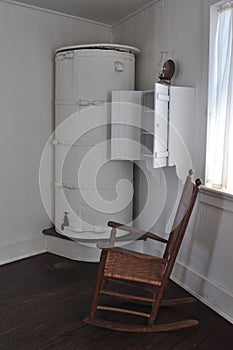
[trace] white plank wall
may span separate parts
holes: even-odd
[[[145,90],[153,88],[157,73],[157,66],[160,56],[159,44],[160,40],[159,30],[160,24],[160,4],[159,2],[151,6],[146,8],[134,16],[113,26],[113,39],[115,43],[119,42],[120,43],[130,45],[137,47],[141,50],[141,54],[136,58],[136,88],[139,90]]]
[[[137,59],[137,89],[148,89],[153,88],[153,84],[156,78],[156,68],[159,61],[161,50],[167,50],[169,54],[176,62],[176,71],[173,81],[175,85],[195,86],[194,127],[194,148],[192,158],[195,175],[204,178],[207,107],[209,26],[209,5],[218,2],[214,0],[161,0],[114,26],[113,31],[113,42],[120,42],[135,46],[142,50],[142,54]],[[232,274],[228,267],[233,265],[233,256],[231,250],[233,243],[232,229],[233,223],[233,198],[208,192],[203,188],[196,211],[192,218],[173,276],[175,280],[227,319],[233,323],[233,295]],[[171,191],[170,199],[175,197],[177,185],[177,179],[174,169],[166,169],[162,171],[155,169],[154,174],[155,179],[153,190],[161,195],[160,187]],[[145,202],[147,183],[139,179],[137,183],[137,212],[142,211],[140,197]],[[153,222],[153,213],[160,204],[161,198],[155,197],[153,210],[144,214],[138,222],[141,227],[146,227],[148,222]],[[167,206],[154,227],[158,233],[167,221],[174,202],[170,202]],[[148,180],[152,181],[152,175],[151,170],[144,166],[143,168]],[[145,246],[146,251],[151,251],[151,247]]]
[[[0,264],[15,260],[45,250],[45,241],[41,233],[41,228],[51,225],[43,207],[40,196],[38,180],[40,159],[43,148],[53,128],[53,96],[54,92],[53,55],[55,49],[61,46],[72,44],[96,42],[111,42],[111,27],[96,24],[56,14],[16,5],[0,1],[0,43],[1,47],[0,64],[0,75],[1,79],[0,90],[1,121],[0,136],[0,160],[1,164],[0,179],[0,190],[1,194],[0,215],[1,228],[0,233]]]

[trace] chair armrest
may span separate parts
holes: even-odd
[[[168,240],[165,239],[155,234],[148,232],[146,232],[144,236],[147,238],[158,241],[164,243],[168,243]]]
[[[111,221],[109,221],[107,225],[113,228],[117,229],[117,228],[122,230],[125,231],[132,233],[138,234],[143,237],[148,238],[164,243],[168,243],[168,240],[165,239],[154,234],[143,230],[137,229],[136,228],[124,225],[123,224]]]

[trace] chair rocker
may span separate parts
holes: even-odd
[[[197,197],[201,180],[197,179],[194,183],[192,177],[194,173],[190,170],[186,180],[170,234],[168,240],[154,234],[123,225],[122,224],[110,221],[108,224],[112,229],[110,242],[113,243],[117,229],[140,235],[144,238],[162,242],[165,246],[163,257],[152,256],[125,249],[126,248],[114,247],[112,244],[108,247],[104,247],[101,254],[96,285],[93,298],[90,314],[85,320],[86,323],[97,326],[114,330],[129,332],[155,332],[175,330],[189,327],[197,325],[199,321],[192,319],[187,319],[179,321],[158,324],[156,322],[159,309],[163,306],[169,306],[195,302],[195,298],[164,299],[164,294],[178,253]],[[96,318],[96,314],[99,310],[111,312],[118,312],[122,318],[122,313],[137,316],[146,318],[148,322],[140,323],[127,323],[115,322],[100,318]],[[150,307],[148,312],[143,312],[133,309],[105,305],[99,304],[100,300],[104,296],[112,297],[116,302],[116,298],[123,300],[128,303],[140,304],[144,303]],[[109,284],[114,286],[127,287],[127,293],[117,292],[113,289],[109,289]],[[144,296],[138,295],[138,291],[140,292],[144,289],[147,293],[150,292],[149,296]],[[131,289],[138,290],[133,295]]]

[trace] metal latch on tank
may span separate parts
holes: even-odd
[[[80,100],[75,103],[77,107],[78,106],[82,107],[93,106],[101,106],[106,102],[103,100]]]
[[[54,139],[52,143],[54,144],[52,145],[56,145],[71,146],[72,145],[70,141],[66,140],[62,140]]]
[[[66,183],[54,182],[54,186],[57,188],[64,188],[68,189],[73,190],[79,189],[80,188],[73,183]]]

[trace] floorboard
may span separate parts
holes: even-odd
[[[97,271],[98,264],[75,262],[61,257],[46,253],[41,255],[26,259],[0,267],[0,350],[99,350],[150,350],[154,349],[165,350],[215,350],[231,348],[233,343],[233,326],[200,302],[172,308],[164,308],[164,314],[158,316],[165,322],[181,309],[180,316],[194,317],[200,321],[199,326],[173,332],[149,334],[127,334],[94,327],[84,323],[83,319],[88,315]],[[173,283],[169,282],[167,297],[181,297],[190,296],[185,291]]]

